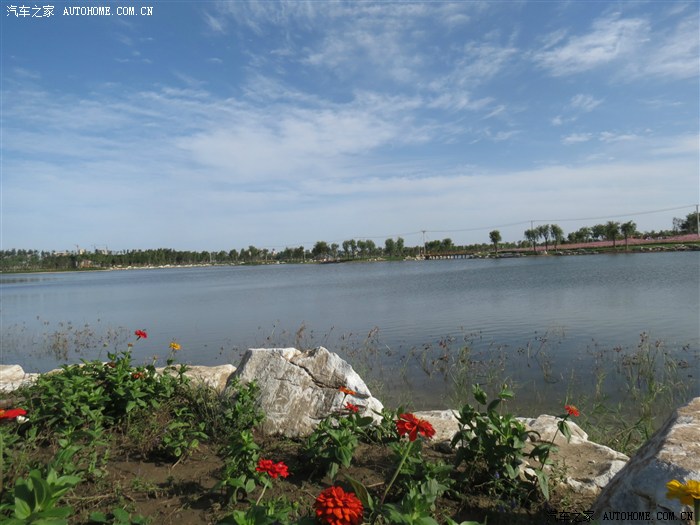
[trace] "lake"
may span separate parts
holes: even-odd
[[[561,399],[593,395],[593,390],[612,397],[623,395],[631,380],[640,382],[638,367],[645,354],[663,374],[671,370],[688,390],[687,395],[700,395],[700,252],[669,253],[531,257],[513,259],[455,260],[151,269],[114,271],[0,275],[1,364],[20,364],[28,371],[48,371],[63,362],[77,362],[81,359],[107,359],[106,353],[132,344],[136,361],[167,358],[169,341],[175,340],[183,346],[176,359],[193,364],[237,364],[242,351],[250,347],[323,345],[347,358],[386,404],[405,402],[417,408],[443,408],[453,403],[473,381],[494,383],[507,380],[529,407],[561,406]],[[149,338],[135,341],[134,329],[146,329]]]

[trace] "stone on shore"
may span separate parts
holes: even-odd
[[[615,511],[636,512],[649,512],[649,524],[671,523],[668,517],[672,511],[679,518],[682,512],[693,512],[692,507],[683,505],[676,499],[667,499],[666,483],[675,479],[683,483],[689,480],[700,480],[700,396],[675,411],[662,427],[643,445],[626,465],[605,487],[595,502],[593,508],[596,518]],[[622,525],[639,524],[638,520],[621,520],[613,522]],[[675,520],[671,522],[681,524],[685,521]]]
[[[236,371],[236,367],[230,364],[212,366],[188,365],[185,374],[195,386],[200,385],[208,387],[214,390],[218,393],[223,393],[232,374]],[[157,368],[156,371],[162,374],[166,368]],[[168,373],[176,373],[171,369]]]
[[[540,441],[549,442],[553,439],[558,449],[550,455],[554,463],[564,469],[564,483],[577,493],[596,496],[629,459],[626,455],[619,453],[608,447],[589,441],[588,436],[577,424],[571,421],[568,422],[572,436],[569,442],[558,430],[559,418],[549,415],[542,415],[536,418],[518,418],[529,430],[539,433]],[[414,415],[431,423],[436,432],[432,442],[435,447],[444,451],[449,450],[451,440],[459,429],[459,423],[456,416],[459,412],[452,410],[416,411]]]
[[[0,365],[0,392],[9,393],[23,386],[32,384],[40,374],[32,373],[26,373],[20,365]]]
[[[383,408],[382,403],[372,396],[366,384],[348,363],[335,354],[322,347],[304,352],[294,348],[251,349],[247,351],[233,376],[245,384],[255,380],[260,388],[259,401],[266,418],[260,429],[268,435],[283,435],[289,437],[301,437],[309,435],[322,419],[334,412],[341,410],[347,401],[360,407],[360,414],[378,418],[374,412],[380,412]],[[339,391],[340,386],[356,392],[355,396],[345,394]]]

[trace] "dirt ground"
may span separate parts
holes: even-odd
[[[222,492],[214,489],[222,463],[216,450],[207,445],[203,445],[188,458],[175,465],[123,457],[114,457],[108,463],[106,476],[94,483],[83,483],[67,502],[79,511],[71,523],[86,523],[89,513],[93,511],[109,512],[112,508],[123,508],[135,516],[139,515],[150,518],[153,525],[188,525],[215,524],[231,511]],[[488,519],[489,525],[529,523],[541,525],[553,520],[552,513],[563,511],[581,511],[589,509],[593,500],[561,489],[554,491],[551,502],[534,509],[507,508],[485,496],[465,494],[462,502],[456,497],[439,499],[436,506],[436,517],[441,523],[447,515],[456,521]],[[299,503],[301,515],[309,513],[317,494],[332,484],[330,479],[314,477],[299,455],[300,443],[280,438],[255,437],[262,450],[261,457],[285,462],[289,468],[290,477],[276,479],[264,495],[265,500],[284,496],[290,501]],[[361,444],[355,452],[352,467],[340,470],[336,483],[343,485],[343,474],[361,482],[379,497],[384,489],[387,478],[393,472],[394,464],[388,446]],[[454,456],[426,447],[422,452],[426,459],[451,463]],[[245,500],[239,501],[235,508],[245,508],[258,497],[259,487]]]

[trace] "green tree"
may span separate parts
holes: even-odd
[[[390,257],[395,255],[396,249],[396,244],[393,238],[388,238],[385,240],[385,244],[384,251],[385,255]]]
[[[525,230],[524,235],[527,241],[531,243],[533,250],[535,254],[537,253],[536,248],[536,244],[538,239],[540,235],[537,228],[534,228]]]
[[[539,236],[543,238],[545,243],[545,251],[548,251],[548,245],[550,233],[550,226],[551,225],[547,224],[545,225],[541,225],[536,228],[538,235]]]
[[[396,252],[398,256],[403,256],[404,252],[404,240],[402,237],[398,237],[395,244],[396,248]]]
[[[581,243],[590,242],[592,238],[591,228],[587,227],[583,227],[575,232],[569,234],[568,238],[570,242],[574,242]]]
[[[621,231],[625,241],[625,250],[628,250],[628,238],[636,233],[636,225],[633,221],[629,221],[624,223],[620,227],[620,231]]]
[[[564,234],[563,230],[560,226],[556,224],[552,224],[550,227],[550,231],[552,238],[554,242],[554,249],[556,252],[557,245],[561,243],[564,238]]]
[[[605,225],[605,236],[607,240],[612,240],[614,249],[616,246],[616,241],[619,235],[620,231],[620,223],[615,221],[608,221]]]
[[[321,258],[329,256],[330,252],[330,248],[326,241],[317,241],[311,251],[312,255],[316,258]]]
[[[368,256],[372,256],[377,255],[378,251],[376,245],[373,240],[369,239],[365,241],[365,248],[367,252]]]
[[[498,243],[501,242],[502,238],[500,233],[499,230],[494,230],[489,233],[490,241],[494,245],[494,249],[497,256],[498,254]]]
[[[678,232],[683,234],[698,233],[698,213],[692,212],[684,218],[673,218],[673,229]]]
[[[594,225],[591,229],[591,233],[592,237],[594,240],[598,240],[602,239],[606,237],[606,225],[602,224],[596,224],[598,225]]]

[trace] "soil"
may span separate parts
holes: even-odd
[[[186,459],[176,464],[114,456],[107,465],[107,474],[93,483],[81,483],[74,495],[69,497],[66,502],[78,511],[71,523],[87,523],[90,512],[99,511],[107,513],[115,508],[123,508],[133,515],[148,517],[153,525],[195,525],[216,523],[231,511],[222,490],[214,490],[223,463],[215,448],[204,443]],[[442,524],[446,515],[457,521],[488,519],[488,525],[509,524],[542,524],[552,520],[557,512],[581,512],[590,509],[593,497],[583,497],[561,487],[554,490],[551,501],[546,504],[538,503],[529,509],[507,507],[491,498],[476,494],[439,498],[436,507],[436,517]],[[281,438],[267,438],[256,434],[256,441],[262,448],[261,457],[285,462],[289,467],[290,477],[276,479],[264,495],[265,500],[283,497],[292,502],[298,502],[302,515],[310,511],[317,495],[333,483],[327,478],[320,479],[311,472],[301,458],[299,442]],[[387,446],[360,444],[355,453],[353,463],[348,469],[341,469],[335,484],[350,486],[342,482],[344,474],[363,483],[377,498],[381,497],[387,478],[393,471],[394,465],[390,450]],[[452,463],[454,456],[425,446],[422,455],[428,460]],[[259,496],[259,487],[254,492],[236,504],[236,509],[245,509]]]

